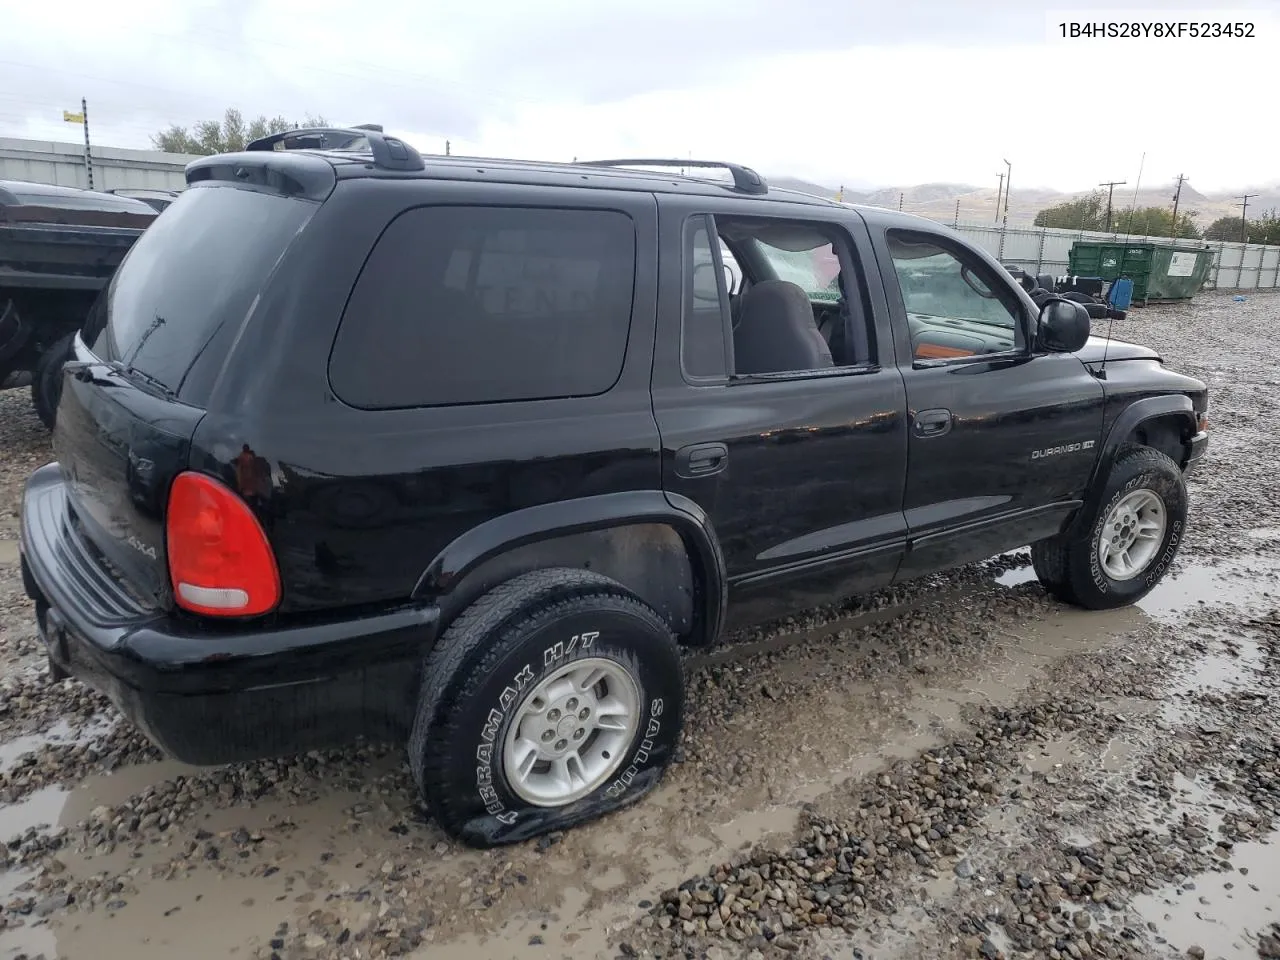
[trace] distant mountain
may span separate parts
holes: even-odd
[[[872,204],[893,209],[900,207],[907,212],[943,221],[959,220],[1000,222],[1006,199],[1000,196],[998,210],[996,186],[982,188],[943,184],[928,184],[919,187],[893,188],[878,191],[866,201]],[[1039,211],[1051,206],[1086,195],[1089,191],[1062,192],[1041,188],[1021,188],[1015,183],[1007,201],[1009,224],[1030,225]],[[1179,212],[1192,215],[1202,228],[1223,216],[1239,215],[1238,197],[1223,193],[1204,194],[1184,182],[1179,201]],[[1115,220],[1119,222],[1125,211],[1132,207],[1172,207],[1176,184],[1171,183],[1141,187],[1137,193],[1118,186],[1112,200]],[[1280,206],[1280,189],[1259,190],[1259,196],[1250,200],[1250,211],[1257,213]]]
[[[904,208],[908,205],[921,205],[949,201],[978,192],[980,188],[969,185],[949,183],[928,183],[921,185],[906,187],[888,187],[877,190],[868,195],[865,202],[878,206],[897,206],[901,200]]]
[[[1207,196],[1210,203],[1231,205],[1231,213],[1238,216],[1241,209],[1238,205],[1242,194],[1249,193],[1248,210],[1250,214],[1259,214],[1273,210],[1280,211],[1280,183],[1242,189],[1231,194],[1215,192]]]
[[[848,202],[894,209],[946,222],[958,216],[960,220],[1000,222],[1002,211],[997,211],[997,188],[958,183],[939,182],[907,186],[845,188],[843,198]],[[1245,192],[1258,195],[1249,198],[1250,217],[1274,209],[1280,210],[1280,182],[1233,192],[1200,192],[1184,181],[1179,202],[1179,211],[1195,215],[1196,222],[1203,228],[1222,216],[1240,216],[1239,197]],[[1007,205],[1010,224],[1029,225],[1041,209],[1086,195],[1089,191],[1062,192],[1044,188],[1021,188],[1015,183]],[[768,177],[770,185],[826,197],[836,197],[840,188],[788,176]],[[1176,183],[1143,186],[1137,193],[1136,207],[1171,207]],[[1113,212],[1117,220],[1136,202],[1133,190],[1119,185],[1113,196]]]
[[[834,199],[838,193],[838,188],[833,188],[797,178],[787,177],[766,177],[770,186]],[[846,199],[850,192],[846,191]]]

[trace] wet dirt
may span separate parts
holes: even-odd
[[[1274,843],[1258,842],[1238,845],[1232,852],[1231,862],[1235,869],[1230,873],[1197,877],[1193,889],[1187,890],[1184,885],[1174,885],[1136,899],[1129,907],[1143,922],[1153,924],[1159,932],[1155,942],[1183,955],[1195,945],[1214,944],[1206,954],[1207,960],[1255,960],[1258,956],[1258,932],[1264,932],[1270,923],[1280,921],[1280,900],[1274,875],[1280,860],[1280,848]],[[1250,876],[1261,878],[1263,883],[1249,880]]]
[[[18,579],[11,515],[21,480],[49,454],[24,392],[0,393],[0,584],[0,793],[0,931],[0,958],[249,958],[737,956],[988,957],[1164,956],[1252,957],[1280,907],[1280,848],[1270,841],[1280,806],[1280,724],[1273,704],[1280,631],[1280,513],[1262,491],[1275,484],[1280,445],[1261,425],[1280,397],[1280,384],[1258,357],[1264,323],[1241,324],[1238,307],[1275,312],[1280,298],[1252,297],[1246,306],[1212,294],[1193,305],[1138,311],[1123,333],[1157,346],[1172,365],[1211,380],[1214,428],[1210,459],[1191,482],[1193,529],[1172,574],[1136,607],[1100,614],[1068,608],[1045,596],[1023,550],[867,601],[860,612],[815,612],[779,630],[689,660],[690,715],[679,763],[641,804],[558,837],[485,853],[456,846],[422,815],[399,752],[374,746],[211,770],[154,759],[103,700],[70,684],[49,685]],[[842,832],[875,841],[855,903],[817,902],[830,885],[811,880]],[[758,860],[796,889],[763,896],[755,933],[695,897],[710,889],[713,905]],[[966,807],[938,805],[954,780]]]

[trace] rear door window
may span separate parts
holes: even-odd
[[[83,333],[85,341],[100,359],[116,362],[171,393],[178,394],[186,373],[223,323],[243,320],[278,260],[317,206],[312,202],[235,187],[210,186],[189,188],[137,239],[96,305]]]
[[[617,211],[498,207],[437,206],[407,210],[389,225],[372,251],[348,302],[332,353],[329,378],[336,395],[355,407],[378,409],[598,395],[618,380],[625,356],[635,280],[635,226],[628,216]]]
[[[717,265],[711,244],[714,228],[709,217],[701,214],[685,223],[685,296],[683,322],[682,355],[685,373],[694,378],[724,378],[729,370],[726,349],[726,331],[730,328],[728,297],[737,278],[732,272],[734,268],[725,258]],[[728,250],[721,244],[722,257]]]

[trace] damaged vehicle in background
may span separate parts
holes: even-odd
[[[0,388],[29,381],[35,409],[43,424],[52,428],[61,385],[60,368],[71,349],[72,337],[85,320],[92,305],[134,242],[159,214],[152,206],[133,198],[75,188],[0,179]]]

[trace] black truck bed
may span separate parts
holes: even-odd
[[[31,382],[37,413],[50,425],[60,386],[59,371],[74,333],[81,328],[96,298],[132,246],[159,213],[139,199],[76,188],[0,179],[0,388]]]
[[[157,214],[150,206],[136,199],[78,189],[12,181],[0,181],[0,299],[8,288],[96,291],[105,285],[129,248]]]

